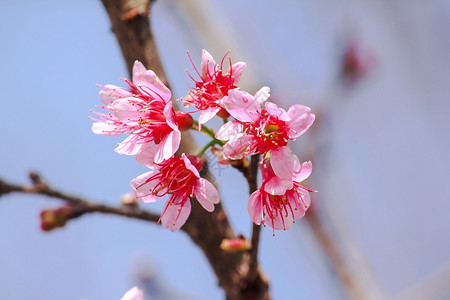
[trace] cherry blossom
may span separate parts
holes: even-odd
[[[114,150],[120,154],[135,155],[139,153],[143,145],[152,144],[157,150],[155,162],[160,162],[171,157],[179,147],[181,136],[180,129],[187,129],[192,122],[192,116],[179,112],[175,112],[170,101],[171,92],[151,70],[146,70],[142,63],[136,61],[133,68],[133,81],[123,80],[129,85],[130,91],[111,85],[106,85],[100,93],[100,97],[103,104],[102,108],[108,113],[96,113],[99,118],[92,126],[93,133],[108,135],[129,134],[127,138]]]
[[[187,155],[183,153],[181,157],[173,157],[158,164],[154,164],[154,157],[156,154],[154,150],[147,148],[136,158],[139,162],[154,169],[139,176],[131,181],[131,186],[134,190],[138,198],[145,202],[155,202],[165,195],[171,194],[163,209],[160,219],[164,228],[168,228],[172,231],[176,231],[186,222],[191,210],[191,204],[190,197],[195,197],[205,210],[212,212],[215,204],[219,203],[219,196],[217,191],[213,184],[206,180],[200,177],[199,172],[203,166],[203,162],[197,156]]]
[[[315,192],[302,186],[298,183],[308,178],[313,168],[311,162],[304,162],[291,172],[292,176],[290,180],[278,178],[271,166],[270,159],[265,159],[260,167],[263,178],[262,186],[250,196],[248,204],[248,210],[250,217],[256,225],[267,224],[275,230],[288,230],[296,220],[302,218],[309,207],[311,202],[309,192]]]
[[[222,126],[216,134],[217,139],[228,141],[223,148],[223,154],[225,158],[232,159],[240,159],[247,155],[262,154],[265,156],[269,151],[272,158],[272,165],[278,177],[289,179],[291,175],[290,170],[293,170],[298,163],[298,159],[287,146],[289,140],[294,140],[308,129],[314,121],[315,115],[311,113],[310,108],[299,104],[291,106],[287,112],[272,102],[266,102],[263,110],[259,101],[249,94],[243,95],[230,92],[228,96],[222,101],[230,113],[236,120],[228,122]]]
[[[189,77],[195,82],[195,88],[191,88],[191,89],[187,96],[182,99],[185,106],[193,105],[202,112],[199,118],[199,125],[205,123],[216,115],[225,118],[229,116],[229,114],[220,103],[221,99],[229,94],[230,91],[240,93],[236,84],[239,80],[244,68],[247,65],[241,61],[232,65],[229,59],[229,67],[225,74],[223,73],[224,61],[229,52],[223,57],[220,65],[216,63],[211,55],[208,51],[204,50],[202,52],[201,70],[201,74],[195,66],[190,56],[189,57],[194,68],[200,78],[197,82],[188,72]]]

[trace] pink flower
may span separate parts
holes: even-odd
[[[144,292],[136,286],[134,287],[125,293],[125,295],[120,299],[123,300],[144,300]]]
[[[201,159],[196,156],[190,155],[187,156],[183,153],[181,157],[173,157],[158,164],[153,164],[155,152],[149,151],[145,149],[140,156],[137,157],[137,161],[154,169],[154,170],[141,175],[131,181],[131,185],[135,192],[138,198],[145,202],[154,202],[167,194],[171,195],[164,207],[160,219],[164,228],[168,228],[172,231],[176,231],[186,222],[191,210],[191,204],[190,197],[195,197],[206,211],[212,212],[215,204],[219,203],[219,196],[215,187],[208,181],[200,177],[199,172],[203,166]]]
[[[114,150],[121,154],[134,155],[139,153],[143,145],[152,144],[157,150],[155,162],[160,162],[171,157],[178,149],[181,137],[180,128],[193,120],[189,115],[175,111],[170,100],[171,92],[151,70],[146,70],[142,63],[136,61],[133,68],[133,82],[125,80],[129,86],[130,91],[110,85],[105,86],[100,95],[103,104],[102,108],[109,112],[105,114],[96,113],[99,118],[93,125],[92,129],[95,134],[115,135],[125,133],[130,135]]]
[[[307,178],[311,174],[312,168],[311,162],[305,162],[296,169],[292,171],[292,177],[290,180],[278,178],[273,170],[269,159],[265,159],[260,167],[263,178],[263,182],[259,190],[255,191],[249,198],[248,207],[249,214],[254,223],[258,225],[266,223],[275,230],[285,230],[290,228],[295,221],[295,219],[299,219],[303,217],[311,202],[309,192],[315,192],[300,185],[299,183]]]
[[[232,65],[229,59],[229,69],[223,74],[224,61],[228,53],[223,57],[220,66],[215,62],[210,53],[203,49],[202,54],[201,71],[203,72],[200,74],[189,55],[191,62],[201,80],[197,81],[189,74],[190,78],[195,82],[195,86],[186,97],[182,99],[185,106],[193,105],[202,112],[199,118],[199,125],[205,123],[217,114],[221,117],[225,118],[229,116],[228,112],[224,110],[219,101],[224,97],[228,95],[229,91],[233,90],[239,93],[236,85],[246,65],[245,63],[239,62]]]
[[[296,157],[287,146],[288,140],[293,140],[305,132],[312,124],[315,118],[309,107],[297,104],[290,107],[287,112],[273,103],[269,102],[265,102],[265,108],[261,110],[260,102],[256,99],[248,94],[244,97],[231,92],[224,101],[229,112],[237,121],[231,121],[223,125],[216,134],[216,138],[222,140],[229,140],[223,149],[224,158],[235,159],[240,159],[247,155],[259,154],[260,153],[265,155],[270,151],[272,167],[279,178],[291,179],[291,172],[299,162]]]

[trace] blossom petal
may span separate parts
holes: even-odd
[[[199,172],[198,172],[197,168],[193,165],[189,159],[183,152],[181,156],[187,169],[188,169],[195,174],[194,175],[198,178],[200,178]]]
[[[315,119],[315,115],[311,113],[311,109],[303,105],[297,104],[290,107],[287,113],[290,119],[289,124],[290,130],[289,134],[290,138],[295,138],[299,136],[305,132],[313,123]]]
[[[122,134],[121,133],[121,132],[117,130],[117,125],[115,124],[103,122],[94,122],[92,125],[91,130],[96,134],[113,136]]]
[[[292,152],[288,146],[283,146],[278,149],[274,149],[270,151],[271,158],[270,163],[275,174],[277,176],[282,179],[292,179],[293,173],[296,169],[297,171],[300,167],[300,163],[298,157]]]
[[[309,177],[312,172],[312,165],[311,161],[307,161],[307,162],[302,163],[299,169],[293,172],[293,180],[296,182],[300,182],[304,180]]]
[[[149,179],[158,172],[154,171],[149,171],[149,172],[142,174],[131,181],[130,185],[132,187],[136,194],[136,196],[144,202],[154,202],[160,199],[159,198],[159,197],[152,194],[152,191],[154,188],[159,182],[158,180],[149,180]],[[162,193],[165,191],[161,191]]]
[[[274,103],[270,102],[266,102],[265,105],[265,107],[267,111],[270,115],[278,117],[279,120],[285,121],[289,121],[290,119],[288,115],[285,110],[279,107]]]
[[[134,135],[130,135],[115,148],[115,152],[125,155],[136,155],[141,149],[143,145],[143,141],[140,141],[141,137]]]
[[[276,176],[274,176],[268,180],[265,184],[264,186],[264,190],[268,193],[272,195],[283,195],[285,194],[287,190],[289,190],[293,188],[293,181],[290,179],[282,179]]]
[[[142,290],[135,286],[136,287],[134,287],[125,293],[125,295],[120,299],[123,300],[144,300],[144,294],[143,290]]]
[[[171,198],[168,202],[167,200],[160,218],[163,228],[169,229],[173,232],[179,230],[186,221],[191,211],[191,202],[189,198],[185,199],[175,199],[177,200]],[[175,203],[182,203],[180,204],[173,204]]]
[[[155,163],[160,163],[164,160],[168,159],[173,156],[178,149],[180,144],[181,138],[181,133],[178,131],[172,131],[168,134],[167,134],[159,144],[157,144],[157,151],[155,157]]]
[[[204,110],[203,110],[199,117],[198,124],[199,122],[199,131],[201,128],[201,124],[203,124],[205,123],[214,117],[221,108],[222,107],[210,107]]]
[[[258,117],[261,110],[260,105],[256,99],[251,95],[246,92],[237,89],[233,89],[228,91],[228,95],[219,100],[219,104],[223,107],[236,119],[242,122],[249,122],[257,120]]]
[[[260,105],[267,101],[270,96],[270,88],[266,86],[264,87],[263,87],[255,93],[254,97]]]
[[[163,112],[164,115],[166,119],[166,123],[174,130],[179,131],[178,126],[176,122],[176,117],[175,112],[173,108],[173,105],[171,101],[169,101],[165,106]]]
[[[151,96],[155,99],[159,99],[165,102],[169,101],[171,97],[171,93],[170,91],[159,78],[152,70],[148,70],[138,61],[136,61],[133,68],[133,83],[141,90],[143,94],[147,94]]]
[[[104,105],[109,105],[114,101],[123,98],[131,97],[132,93],[120,87],[113,85],[105,85],[101,91],[99,93],[101,101]]]
[[[196,183],[195,187],[194,188],[194,195],[195,197],[205,210],[212,212],[214,209],[214,204],[220,203],[219,202],[219,195],[217,190],[212,183],[211,183],[207,180],[203,178],[199,178]]]
[[[114,108],[114,113],[119,120],[129,123],[133,121],[137,122],[142,115],[143,114],[140,109],[141,105],[145,105],[145,101],[141,99],[133,97],[129,97],[127,98],[119,99],[113,102],[111,106]]]
[[[201,68],[203,77],[210,76],[210,77],[215,73],[216,69],[218,66],[209,52],[204,49],[202,51],[202,55]]]
[[[223,150],[223,154],[225,158],[230,159],[242,159],[244,155],[247,155],[248,148],[252,143],[254,139],[254,137],[243,134],[238,134],[234,136],[224,145]]]
[[[288,190],[287,197],[287,198],[289,202],[292,207],[295,207],[294,213],[294,217],[297,219],[304,217],[307,210],[310,206],[311,205],[311,201],[309,192],[305,190],[301,186],[295,190],[289,191]]]
[[[263,219],[263,208],[261,196],[261,192],[258,190],[251,194],[251,195],[248,202],[248,211],[249,215],[252,220],[256,225],[260,225]]]
[[[304,215],[306,211],[311,205],[311,199],[310,194],[307,190],[300,188],[299,189],[300,193],[299,205],[298,207],[301,212],[303,212],[303,216]]]
[[[273,211],[272,213],[273,215],[274,213],[273,218],[266,217],[265,221],[269,226],[276,230],[287,230],[291,228],[294,222],[294,216],[292,212],[290,210],[289,206],[281,206],[281,208]],[[267,212],[265,215],[267,216]]]
[[[236,121],[230,121],[221,126],[221,127],[215,135],[216,138],[220,140],[226,141],[230,139],[234,136],[241,132],[242,132],[243,128],[242,124],[240,122]]]
[[[141,151],[137,154],[135,158],[137,162],[148,167],[152,168],[156,167],[155,159],[158,149],[158,145],[150,144],[152,143],[147,143],[142,146]]]
[[[134,82],[137,86],[138,82],[141,84],[143,83],[138,81],[141,80],[142,80],[143,76],[144,78],[147,70],[146,68],[140,61],[136,60],[134,63],[132,71],[132,76],[133,84]]]
[[[234,64],[233,64],[230,69],[226,72],[226,74],[230,74],[230,71],[234,83],[238,82],[245,67],[246,67],[246,63],[242,62],[238,62]]]

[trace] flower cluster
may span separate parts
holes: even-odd
[[[106,84],[100,94],[103,112],[96,112],[92,129],[95,134],[111,135],[128,134],[127,138],[114,150],[120,154],[135,155],[138,162],[150,168],[149,172],[141,175],[130,182],[137,197],[145,202],[153,202],[167,195],[168,199],[161,214],[160,220],[164,228],[176,231],[186,222],[191,210],[191,199],[196,199],[204,209],[211,212],[219,201],[219,195],[213,184],[199,176],[204,163],[200,158],[209,146],[218,156],[221,163],[243,160],[248,156],[260,154],[262,158],[260,168],[262,175],[262,186],[251,195],[248,204],[249,215],[255,224],[266,224],[275,229],[289,229],[295,220],[303,217],[310,204],[310,190],[298,184],[311,174],[312,168],[311,162],[300,163],[299,158],[288,148],[288,142],[293,141],[307,130],[313,123],[315,116],[308,107],[297,104],[290,107],[287,111],[268,101],[270,91],[268,87],[261,88],[256,94],[252,95],[240,89],[238,83],[245,66],[243,62],[232,64],[230,59],[226,59],[228,52],[218,65],[207,51],[203,50],[200,72],[188,56],[199,78],[195,79],[188,73],[195,86],[190,86],[187,95],[180,99],[186,107],[193,106],[198,110],[188,113],[176,111],[171,103],[171,92],[152,71],[147,69],[137,60],[134,65],[132,81],[124,80],[128,84],[128,89]],[[213,139],[196,155],[181,154],[176,156],[181,140],[181,131],[189,129],[199,130]],[[224,119],[224,125],[216,132],[203,125],[216,115]],[[191,113],[201,111],[198,121],[193,120]],[[223,71],[226,64],[228,71]]]

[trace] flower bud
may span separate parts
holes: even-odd
[[[124,193],[120,198],[120,202],[121,200],[122,205],[129,206],[136,206],[137,204],[136,197],[134,193]]]
[[[217,116],[224,119],[225,119],[229,117],[230,117],[230,115],[227,110],[226,110],[223,108],[222,108],[218,111]]]
[[[64,227],[64,226],[68,220],[75,218],[80,216],[86,212],[85,208],[80,207],[71,205],[66,205],[57,209],[49,209],[43,210],[40,214],[41,222],[41,226],[42,230],[46,231],[50,231],[56,228],[60,227]]]
[[[220,246],[220,249],[229,252],[246,251],[251,249],[251,245],[249,241],[244,238],[243,236],[240,236],[234,239],[223,239]]]
[[[191,129],[193,125],[193,119],[191,115],[178,111],[176,111],[176,121],[180,130],[183,131],[185,131]]]

